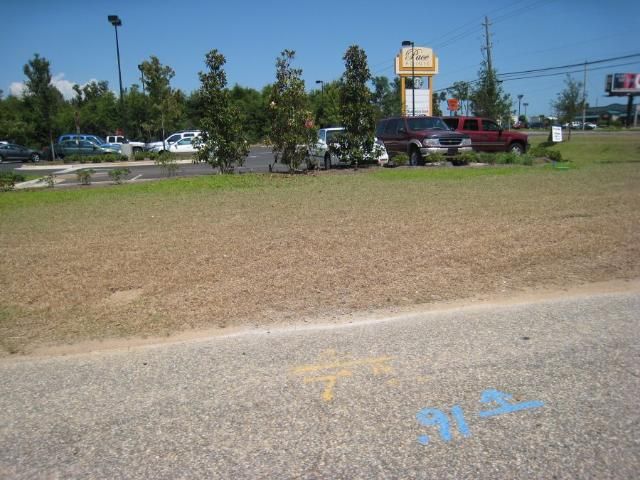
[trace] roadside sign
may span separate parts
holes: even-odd
[[[552,141],[557,143],[558,142],[562,142],[562,130],[561,126],[552,126]]]
[[[447,99],[448,110],[451,111],[458,111],[459,107],[459,103],[458,99],[454,98],[449,98],[451,99]]]

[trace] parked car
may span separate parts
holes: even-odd
[[[511,152],[519,155],[526,152],[528,145],[528,137],[526,134],[502,129],[495,121],[485,118],[460,116],[458,117],[446,117],[442,119],[451,129],[464,133],[470,137],[474,151],[487,152]]]
[[[409,117],[404,116],[386,118],[379,121],[376,128],[376,137],[383,141],[387,151],[391,158],[400,153],[405,153],[409,155],[411,165],[422,164],[430,155],[439,153],[449,157],[455,157],[462,153],[472,151],[470,136],[463,133],[451,131],[440,117],[421,116]]]
[[[147,143],[144,148],[147,151],[156,152],[158,153],[167,150],[170,145],[176,143],[184,138],[194,137],[200,135],[201,131],[197,130],[186,130],[173,133],[163,141],[158,141]]]
[[[584,129],[587,130],[592,130],[597,128],[597,126],[595,123],[589,122],[585,122],[584,125]]]
[[[58,139],[57,143],[61,143],[70,140],[79,140],[88,141],[102,148],[110,149],[112,152],[119,153],[121,150],[121,145],[117,144],[111,144],[106,142],[103,138],[96,135],[88,134],[62,134]]]
[[[180,140],[170,145],[167,149],[167,151],[175,153],[194,153],[198,150],[194,144],[193,145],[193,140],[199,137],[195,136],[193,137],[187,137]]]
[[[346,129],[343,127],[331,127],[329,128],[323,128],[318,130],[318,139],[316,143],[310,150],[309,155],[313,163],[322,167],[328,169],[338,166],[346,166],[349,164],[343,161],[335,151],[331,152],[331,146],[337,147],[337,136]],[[373,158],[365,158],[365,160],[374,160],[380,165],[387,165],[389,158],[384,143],[376,138],[374,138],[374,153]]]
[[[0,163],[7,161],[23,161],[39,162],[43,156],[41,152],[20,145],[8,143],[2,143],[0,146]]]
[[[571,122],[567,122],[563,124],[562,123],[562,128],[581,129],[582,129],[582,122],[580,121],[573,121]]]
[[[120,135],[108,135],[106,138],[106,143],[111,144],[116,144],[118,145],[127,144],[131,146],[134,153],[139,152],[143,150],[145,146],[144,142],[131,141],[125,137]]]
[[[110,154],[118,153],[111,149],[96,145],[88,140],[70,139],[57,143],[54,147],[56,157],[63,158],[67,156],[78,155],[84,156]]]

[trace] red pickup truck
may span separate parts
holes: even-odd
[[[504,130],[494,121],[486,118],[458,116],[456,117],[444,117],[442,118],[449,128],[468,135],[471,139],[474,151],[489,152],[511,152],[519,155],[526,152],[528,148],[528,135],[508,130]]]

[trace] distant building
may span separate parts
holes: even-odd
[[[616,121],[620,121],[624,122],[626,119],[627,105],[615,103],[607,106],[591,107],[587,108],[585,120],[594,123],[607,123]],[[581,120],[581,114],[576,117]]]

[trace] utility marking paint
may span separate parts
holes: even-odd
[[[471,436],[471,432],[466,420],[462,407],[458,405],[454,405],[451,409],[452,422],[449,416],[443,411],[433,408],[425,408],[419,411],[416,415],[416,419],[422,426],[429,427],[438,427],[438,432],[441,439],[445,442],[449,442],[453,439],[452,432],[452,424],[455,424],[458,434],[466,438]],[[513,395],[493,389],[487,389],[481,393],[480,403],[494,403],[499,406],[491,410],[479,411],[478,418],[488,418],[494,416],[511,413],[524,410],[544,407],[544,403],[540,401],[532,401],[512,403]],[[418,442],[422,445],[428,445],[430,441],[429,435],[422,434],[417,437]]]
[[[491,410],[478,412],[480,417],[488,417],[505,414],[527,409],[538,408],[544,406],[543,402],[537,401],[520,402],[515,404],[509,403],[513,398],[512,395],[492,389],[487,389],[482,393],[480,402],[485,403],[489,403],[494,402],[498,404],[498,408]]]
[[[338,360],[336,351],[331,350],[323,352],[321,356],[321,362],[317,364],[310,364],[297,367],[292,370],[295,375],[304,375],[303,380],[304,384],[309,384],[321,382],[326,385],[321,395],[322,400],[329,402],[333,400],[335,396],[334,392],[338,379],[342,377],[352,377],[355,368],[369,368],[374,376],[390,375],[393,371],[393,367],[387,363],[394,358],[389,356],[374,357],[359,359]]]

